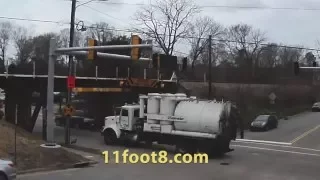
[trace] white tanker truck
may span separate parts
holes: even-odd
[[[150,144],[155,141],[161,144],[176,145],[176,152],[185,153],[189,153],[204,152],[210,154],[223,154],[232,151],[229,147],[230,141],[236,138],[240,118],[238,109],[230,102],[203,100],[197,99],[194,97],[187,97],[186,94],[166,94],[150,93],[147,95],[140,95],[140,104],[126,104],[120,108],[120,115],[111,116],[105,117],[105,123],[101,133],[104,137],[105,143],[109,145],[116,144],[121,141],[127,144],[143,142]]]

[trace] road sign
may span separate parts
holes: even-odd
[[[275,104],[275,99],[278,97],[274,94],[276,93],[271,92],[273,93],[269,94],[269,97],[268,95],[270,102],[270,104]]]
[[[275,93],[271,92],[273,93],[269,94],[269,99],[273,101],[277,98],[276,97]]]
[[[67,85],[69,89],[75,88],[75,76],[68,76],[67,81]]]
[[[63,110],[64,110],[64,115],[67,116],[72,116],[75,110],[74,109],[70,104],[69,104],[65,106]]]

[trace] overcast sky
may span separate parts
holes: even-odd
[[[269,42],[283,43],[289,45],[302,45],[308,47],[313,47],[320,48],[316,44],[316,40],[320,38],[320,25],[319,21],[320,13],[320,0],[201,0],[197,0],[196,3],[201,6],[220,5],[225,6],[252,6],[282,8],[303,8],[308,9],[312,8],[315,10],[290,10],[268,9],[243,9],[208,7],[202,8],[201,15],[207,15],[226,26],[238,23],[247,23],[266,32]],[[62,23],[61,24],[44,23],[20,21],[13,21],[17,24],[25,26],[29,28],[33,35],[45,32],[57,32],[61,29],[70,27],[64,24],[70,22],[70,16],[71,2],[67,0],[2,0],[0,3],[0,16],[58,21]],[[77,20],[82,20],[87,24],[102,21],[106,22],[118,29],[125,29],[130,27],[131,17],[136,10],[141,6],[137,5],[129,5],[140,3],[148,4],[151,0],[109,0],[109,2],[125,3],[123,4],[111,4],[107,2],[92,2],[87,5],[97,10],[97,12],[85,6],[81,6],[77,8],[76,15]],[[179,45],[176,51],[188,52],[188,48]],[[88,0],[80,0],[80,4]],[[10,49],[10,55],[14,51]]]

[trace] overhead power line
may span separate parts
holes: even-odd
[[[61,24],[71,24],[69,23],[62,22],[47,20],[31,19],[23,18],[7,17],[8,16],[0,16],[0,19],[15,20],[25,21],[34,22],[50,23]]]
[[[288,7],[276,7],[258,6],[237,6],[219,5],[197,5],[201,8],[224,8],[241,9],[259,9],[276,10],[294,10],[311,11],[320,11],[320,7],[318,8],[306,8]],[[110,2],[100,1],[96,0],[91,2],[106,4],[115,5],[124,5],[141,6],[148,5],[150,4],[140,3],[134,3],[116,2]],[[78,1],[81,2],[83,1]]]
[[[320,51],[320,49],[312,48],[307,48],[295,46],[291,46],[279,45],[264,43],[258,43],[260,45],[265,46],[271,46],[287,48],[292,49],[297,49],[313,51]],[[91,29],[89,28],[105,30],[116,31],[122,32],[135,33],[140,33],[142,32],[140,32],[127,29],[122,29],[106,28],[102,28],[91,26],[83,26],[85,27]],[[216,41],[225,42],[238,43],[238,41],[230,40],[226,39],[222,39],[212,38],[212,40]],[[180,37],[183,39],[188,39],[197,38],[197,39],[200,37],[189,36]],[[252,42],[247,42],[244,44],[258,44],[253,42]],[[207,38],[201,38],[199,39],[207,40]],[[159,34],[160,36],[165,34]],[[147,33],[142,33],[143,34],[149,34]],[[165,36],[169,36],[171,35],[167,35]]]
[[[112,16],[108,14],[98,10],[87,5],[84,4],[82,5],[92,10],[102,14],[109,17],[114,19],[119,20],[122,22],[123,20],[120,19]]]
[[[25,18],[8,17],[4,16],[0,16],[0,19],[15,20],[27,21],[32,22],[51,23],[59,24],[63,24],[70,25],[70,23],[54,21],[50,20],[29,19]],[[147,34],[149,33],[145,33],[128,29],[123,29],[107,28],[91,26],[84,26],[82,27],[93,29],[97,29],[114,31],[132,33],[138,33]],[[307,48],[295,46],[276,45],[273,45],[273,46],[293,49],[297,49],[313,51],[320,51],[320,49],[312,48]],[[237,41],[225,39],[213,39],[215,38],[211,39],[215,41],[225,42],[229,42],[238,43]],[[188,36],[184,36],[180,38],[182,38],[184,39],[199,38],[199,37]],[[272,47],[272,45],[273,44],[262,43],[258,43],[258,44],[266,46],[271,45]],[[244,43],[247,44],[255,44],[257,43],[249,42]],[[160,35],[170,36],[171,35],[159,34]],[[208,39],[206,38],[200,38],[201,39]]]

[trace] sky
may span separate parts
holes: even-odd
[[[320,45],[317,45],[316,40],[320,40],[320,24],[318,21],[320,14],[320,0],[223,0],[199,0],[194,2],[198,5],[207,7],[202,7],[201,16],[210,16],[216,21],[225,26],[241,23],[246,23],[265,32],[269,42],[273,42],[280,43],[292,46],[300,45],[311,48],[320,48]],[[7,17],[33,19],[56,21],[61,22],[60,24],[9,20],[17,24],[27,27],[32,35],[36,35],[46,32],[58,32],[62,29],[70,27],[66,23],[70,22],[71,0],[0,0],[0,17]],[[151,0],[108,0],[108,2],[91,2],[83,6],[79,6],[76,10],[76,22],[83,20],[86,26],[96,22],[103,21],[118,29],[126,29],[132,27],[132,16],[138,10],[141,5],[136,4],[149,4]],[[175,50],[184,53],[188,53],[189,47],[184,43],[179,43]],[[224,7],[211,7],[214,6],[261,7],[266,7],[269,9],[228,8]],[[8,55],[11,56],[14,54],[14,47],[11,46]],[[79,0],[78,4],[84,3],[89,0]],[[284,10],[275,8],[294,8]],[[7,20],[0,18],[0,21]]]

